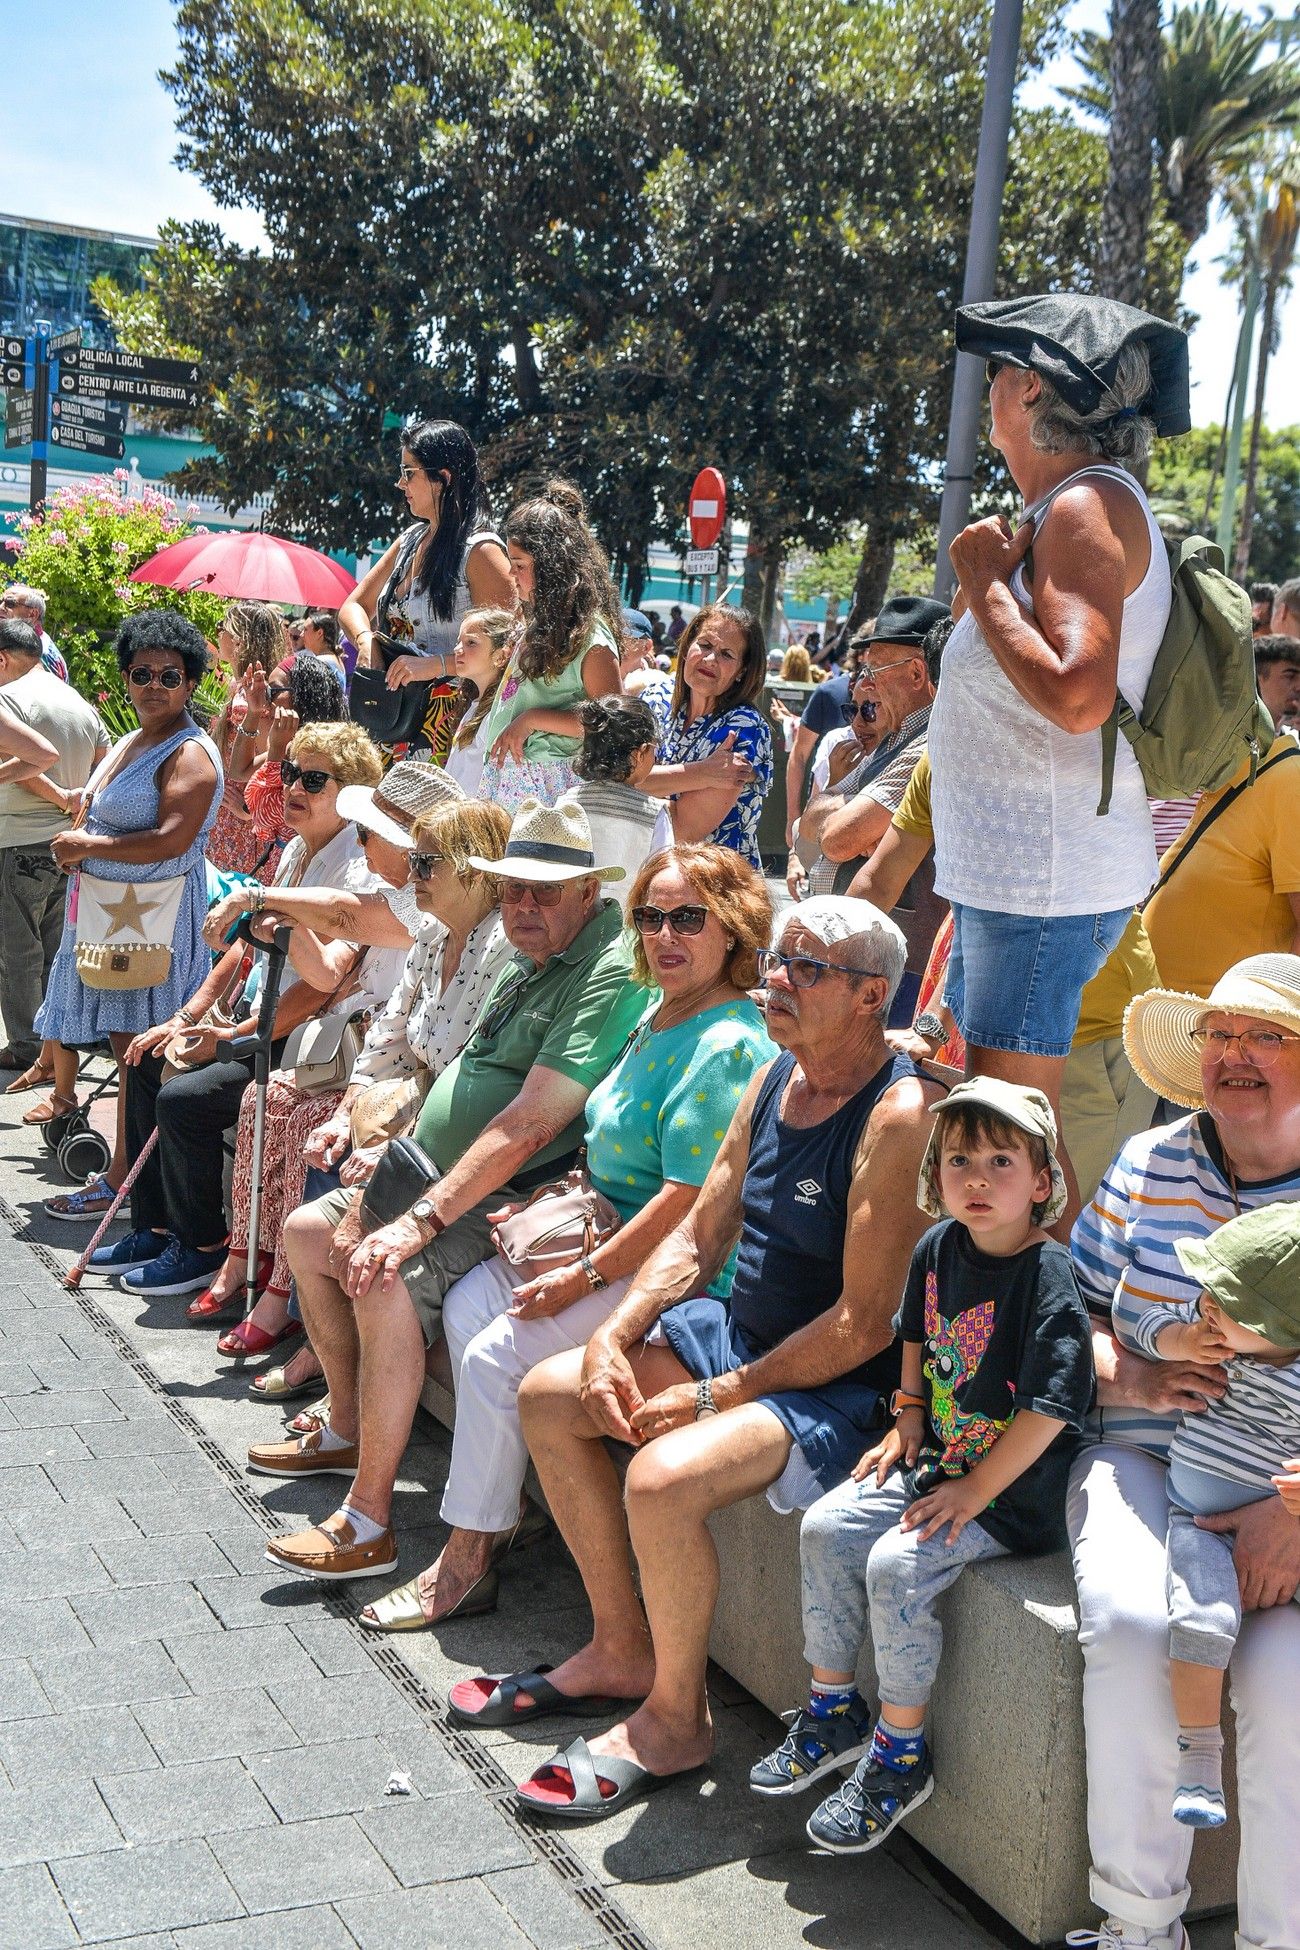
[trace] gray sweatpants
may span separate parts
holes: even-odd
[[[1008,1554],[977,1521],[967,1522],[954,1545],[947,1542],[947,1525],[923,1543],[917,1531],[902,1532],[898,1522],[912,1500],[896,1469],[878,1489],[873,1477],[861,1484],[850,1480],[824,1496],[805,1513],[801,1531],[802,1601],[806,1657],[810,1665],[836,1672],[854,1671],[869,1623],[881,1699],[901,1708],[920,1708],[927,1703],[937,1674],[943,1632],[933,1606],[968,1564]]]
[[[1171,1504],[1167,1544],[1167,1598],[1170,1622],[1170,1659],[1225,1670],[1229,1664],[1240,1631],[1242,1614],[1238,1581],[1233,1556],[1234,1536],[1198,1529],[1193,1513]]]
[[[11,846],[0,849],[0,996],[8,1045],[27,1065],[39,1054],[40,1040],[32,1027],[62,933],[68,879],[57,869],[47,843],[42,847]]]

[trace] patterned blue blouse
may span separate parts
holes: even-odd
[[[763,804],[773,781],[773,760],[771,732],[763,716],[751,705],[737,705],[724,712],[701,717],[692,724],[687,723],[688,700],[670,719],[658,748],[658,761],[664,764],[684,764],[706,759],[731,734],[735,733],[735,750],[750,761],[755,774],[717,828],[705,837],[708,841],[735,850],[760,873],[762,869],[758,843],[758,829]]]

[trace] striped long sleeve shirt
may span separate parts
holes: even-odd
[[[1175,1240],[1206,1236],[1233,1217],[1238,1208],[1229,1182],[1207,1140],[1208,1117],[1194,1114],[1175,1124],[1142,1133],[1127,1142],[1109,1168],[1093,1200],[1076,1221],[1071,1243],[1075,1268],[1086,1303],[1099,1324],[1112,1326],[1120,1342],[1155,1359],[1151,1336],[1157,1326],[1193,1316],[1201,1286],[1184,1272],[1175,1253]],[[1093,1439],[1129,1443],[1166,1459],[1180,1418],[1141,1408],[1109,1407],[1095,1411],[1088,1432]],[[1237,1185],[1241,1211],[1280,1201],[1300,1199],[1299,1172],[1267,1181]],[[1198,1467],[1211,1466],[1198,1456]]]

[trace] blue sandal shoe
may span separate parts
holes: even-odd
[[[934,1783],[929,1751],[926,1747],[913,1767],[905,1771],[889,1768],[868,1754],[848,1781],[833,1791],[815,1811],[806,1826],[806,1834],[820,1848],[831,1853],[855,1853],[871,1851],[885,1841],[894,1828],[932,1795]]]
[[[59,1195],[45,1202],[43,1209],[48,1217],[74,1223],[92,1223],[104,1217],[116,1200],[117,1194],[101,1174],[95,1174],[82,1186],[72,1192]]]

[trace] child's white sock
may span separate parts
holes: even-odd
[[[385,1526],[376,1522],[354,1507],[349,1501],[345,1501],[338,1514],[351,1526],[355,1536],[356,1543],[364,1545],[380,1537],[384,1532]]]
[[[1226,1823],[1226,1808],[1222,1787],[1222,1760],[1223,1738],[1221,1728],[1217,1725],[1205,1727],[1180,1727],[1178,1735],[1179,1766],[1172,1813],[1177,1821],[1195,1827],[1218,1827]]]

